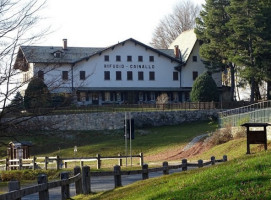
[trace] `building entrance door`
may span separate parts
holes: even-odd
[[[99,93],[93,93],[92,96],[92,104],[94,105],[98,105],[99,103]]]

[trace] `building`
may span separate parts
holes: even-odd
[[[21,46],[18,53],[14,68],[22,71],[22,81],[27,82],[31,78],[36,76],[44,80],[50,90],[54,93],[77,94],[77,104],[82,105],[96,104],[100,105],[114,103],[127,103],[131,104],[144,103],[154,103],[157,97],[162,93],[167,93],[170,102],[180,102],[189,100],[189,93],[196,78],[198,76],[206,70],[199,56],[199,44],[192,29],[184,33],[179,36],[168,49],[155,49],[132,38],[126,40],[105,48],[91,48],[69,47],[65,38],[63,41],[63,47],[27,46]],[[221,73],[213,75],[218,87],[221,87]]]

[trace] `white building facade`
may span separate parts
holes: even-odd
[[[27,81],[31,78],[36,77],[42,78],[50,90],[54,93],[77,94],[77,103],[80,105],[99,105],[115,103],[121,104],[126,103],[130,104],[149,103],[154,103],[159,95],[163,93],[167,93],[170,102],[181,102],[189,100],[189,95],[195,78],[206,70],[199,57],[199,46],[196,39],[190,54],[185,61],[182,50],[179,44],[175,44],[173,48],[163,50],[155,49],[131,38],[109,47],[103,48],[86,48],[68,47],[67,40],[63,40],[63,47],[51,47],[25,46],[21,47],[18,53],[17,59],[14,68],[22,70],[22,81]],[[215,78],[218,87],[221,87],[221,79],[218,74]],[[194,60],[196,55],[197,61]]]

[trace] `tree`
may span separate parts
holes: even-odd
[[[17,56],[15,52],[18,52],[18,47],[22,45],[27,45],[36,41],[45,36],[48,32],[48,28],[44,29],[38,26],[41,18],[37,14],[41,10],[45,3],[45,1],[35,0],[0,0],[0,70],[0,138],[13,138],[17,135],[18,136],[19,132],[18,125],[27,119],[20,116],[12,119],[6,119],[10,111],[7,109],[10,102],[21,88],[29,82],[18,84],[18,71],[13,69],[13,65]],[[10,132],[6,131],[12,128],[18,131]]]
[[[21,94],[19,93],[21,92],[17,92],[14,98],[8,106],[7,108],[9,111],[9,112],[13,113],[17,113],[22,111],[23,109],[24,111],[24,100]]]
[[[216,103],[219,99],[219,95],[218,91],[217,86],[211,75],[210,76],[208,72],[206,72],[204,73],[198,77],[197,78],[194,83],[191,91],[190,96],[191,101],[196,102],[207,102],[216,101]]]
[[[40,108],[49,108],[51,105],[51,95],[46,85],[42,80],[43,79],[35,78],[31,80],[25,92],[24,101],[24,105],[26,109],[31,111],[32,112],[37,113],[38,110],[40,110]]]
[[[155,28],[152,39],[151,44],[154,48],[167,49],[172,42],[174,40],[184,31],[189,30],[195,27],[195,20],[199,13],[200,9],[200,7],[192,3],[188,0],[184,1],[183,0],[180,4],[175,6],[173,13],[166,16],[162,19],[160,21],[157,27]]]
[[[200,17],[196,19],[196,25],[195,32],[198,38],[202,43],[200,50],[200,56],[204,59],[208,69],[211,71],[218,71],[225,70],[230,67],[231,77],[231,98],[232,102],[234,99],[235,77],[234,77],[236,65],[229,60],[229,46],[227,38],[230,36],[231,32],[226,25],[229,21],[230,17],[226,11],[230,4],[230,0],[207,0],[205,5],[203,5],[203,9],[200,13]]]
[[[270,13],[270,1],[246,0],[232,0],[230,5],[227,9],[227,13],[229,14],[231,18],[229,22],[227,23],[227,27],[231,30],[232,34],[228,38],[228,42],[232,53],[230,53],[230,60],[235,63],[242,67],[240,73],[243,78],[249,82],[251,89],[250,101],[253,102],[260,99],[259,85],[265,76],[267,72],[264,66],[267,58],[270,56],[271,46],[270,45],[270,36],[266,36],[270,33],[270,26],[266,26],[271,23],[266,22],[269,20],[262,11],[264,10],[265,6],[269,8]],[[264,56],[265,55],[269,55],[269,56]]]

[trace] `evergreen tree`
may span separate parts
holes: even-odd
[[[267,73],[268,67],[263,67],[269,64],[268,58],[270,54],[270,26],[268,21],[269,19],[264,16],[264,10],[266,5],[270,13],[270,2],[262,0],[232,0],[230,5],[227,9],[227,13],[229,14],[231,18],[227,25],[227,26],[232,33],[228,38],[231,53],[229,55],[232,61],[240,66],[245,66],[241,68],[241,75],[244,79],[248,81],[251,87],[251,93],[250,98],[251,102],[260,98],[259,89],[259,85],[264,78]]]
[[[51,96],[49,91],[46,85],[41,79],[37,78],[31,80],[25,92],[24,101],[25,108],[30,111],[35,112],[39,111],[40,108],[47,108],[51,106]]]
[[[226,25],[229,22],[230,18],[225,9],[230,5],[230,0],[207,0],[205,6],[204,4],[203,9],[200,13],[200,18],[197,18],[196,23],[197,25],[195,31],[197,37],[202,43],[200,50],[200,54],[202,58],[204,58],[207,68],[211,71],[220,71],[226,68],[230,68],[231,74],[231,100],[234,100],[234,94],[235,82],[234,73],[235,65],[229,61],[228,57],[229,51],[229,47],[227,39],[231,33]]]
[[[211,75],[208,74],[208,72],[206,72],[204,73],[198,77],[197,78],[194,83],[191,91],[190,96],[191,101],[196,102],[207,102],[216,101],[216,103],[219,99],[219,93],[217,87],[217,86]]]

